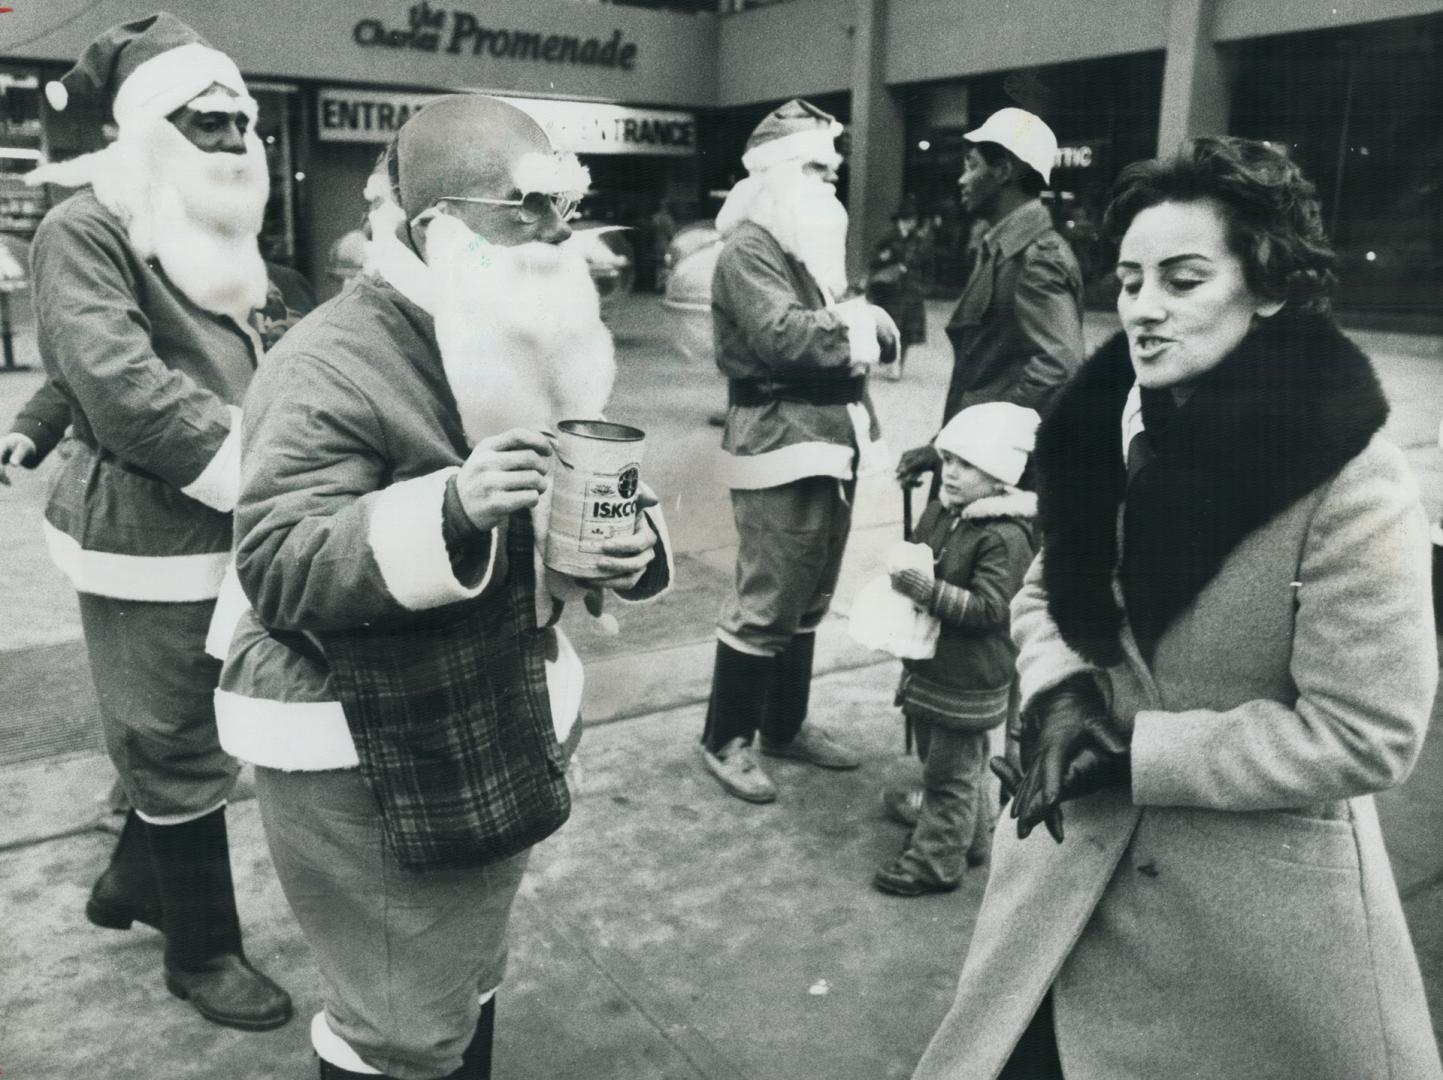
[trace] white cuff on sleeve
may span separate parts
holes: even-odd
[[[846,326],[852,363],[869,365],[877,363],[880,358],[880,347],[877,337],[877,321],[871,306],[864,298],[859,297],[836,305],[835,309],[842,318]]]
[[[219,448],[196,479],[181,489],[183,494],[223,513],[233,512],[238,499],[240,483],[241,431],[241,410],[235,406],[227,406],[231,419],[230,430]]]
[[[498,541],[493,529],[485,572],[477,585],[468,588],[455,578],[443,533],[444,503],[447,480],[459,469],[450,468],[396,483],[380,492],[371,508],[368,541],[389,593],[409,610],[424,610],[477,596],[488,586],[494,570]]]

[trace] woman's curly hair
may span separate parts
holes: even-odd
[[[1236,137],[1199,137],[1185,141],[1173,157],[1136,162],[1126,167],[1115,182],[1103,224],[1114,242],[1119,242],[1138,213],[1161,203],[1213,199],[1225,213],[1229,246],[1242,261],[1248,286],[1262,299],[1286,301],[1281,313],[1327,312],[1336,278],[1336,255],[1323,229],[1315,187],[1286,155],[1262,142]]]

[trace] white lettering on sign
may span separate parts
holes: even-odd
[[[583,154],[640,154],[691,156],[696,154],[696,120],[694,114],[672,110],[639,109],[627,106],[547,99],[505,97],[505,101],[529,113],[546,131],[556,149]],[[380,143],[388,142],[407,119],[437,95],[366,90],[326,89],[318,94],[317,130],[321,141]]]
[[[1087,168],[1093,165],[1093,150],[1091,146],[1083,145],[1081,146],[1069,146],[1059,147],[1056,153],[1054,161],[1054,168]]]

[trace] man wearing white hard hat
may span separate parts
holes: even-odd
[[[989,224],[964,291],[945,329],[954,351],[954,365],[941,419],[944,424],[965,407],[985,402],[1005,401],[1045,413],[1052,399],[1083,360],[1081,272],[1070,246],[1056,230],[1038,195],[1049,182],[1057,149],[1057,138],[1045,122],[1027,110],[1011,107],[996,111],[982,126],[965,134],[968,145],[959,185],[964,209]],[[898,471],[899,480],[910,484],[937,467],[936,450],[929,445],[906,451]]]
[[[899,333],[887,313],[859,299],[839,303],[847,287],[845,256],[847,213],[834,191],[841,158],[834,145],[843,128],[833,117],[804,101],[794,100],[769,113],[750,136],[742,161],[749,174],[729,194],[716,222],[724,241],[712,282],[712,305],[717,364],[729,381],[729,405],[724,422],[722,479],[729,488],[740,539],[734,588],[722,607],[711,697],[703,737],[703,763],[728,793],[751,802],[771,802],[777,789],[754,755],[753,740],[760,732],[761,752],[830,768],[855,768],[859,759],[807,718],[815,630],[828,609],[850,528],[852,495],[859,470],[884,459],[878,423],[867,392],[867,374],[875,362],[895,360]]]
[[[239,766],[219,745],[212,700],[220,665],[204,653],[205,635],[229,553],[239,476],[239,405],[265,348],[309,305],[288,299],[270,277],[257,245],[270,183],[263,147],[252,128],[257,110],[234,63],[173,16],[161,13],[111,28],[89,45],[74,68],[45,91],[56,110],[83,96],[114,115],[119,137],[102,151],[33,171],[26,180],[83,188],[45,216],[31,247],[38,344],[51,381],[66,400],[77,446],[56,478],[45,516],[50,553],[78,590],[81,619],[107,746],[132,807],[109,865],[92,890],[85,913],[98,926],[122,929],[140,921],[163,931],[165,985],[213,1022],[246,1030],[275,1028],[291,1017],[290,997],[244,957],[230,865],[225,810]]]

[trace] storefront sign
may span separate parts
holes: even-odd
[[[1093,165],[1094,157],[1093,148],[1088,144],[1078,146],[1062,146],[1057,149],[1054,161],[1054,168],[1089,168]]]
[[[672,110],[639,109],[626,106],[546,99],[502,98],[531,115],[546,130],[556,148],[583,154],[642,154],[690,156],[696,155],[696,120],[692,113]],[[318,93],[317,130],[322,141],[387,143],[406,120],[436,95],[384,91],[324,89]]]
[[[635,43],[625,42],[619,29],[604,39],[552,33],[526,29],[486,27],[473,12],[431,6],[426,0],[409,8],[405,28],[391,28],[375,17],[356,22],[351,35],[355,43],[364,47],[379,47],[435,53],[463,54],[550,63],[561,63],[633,70],[638,49]]]

